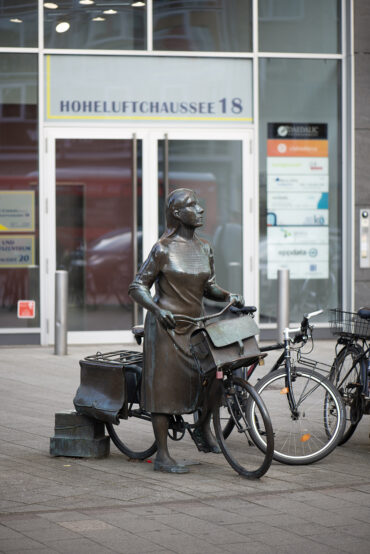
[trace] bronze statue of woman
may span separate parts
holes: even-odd
[[[189,336],[194,329],[192,324],[175,321],[173,314],[181,314],[196,318],[203,314],[203,297],[216,301],[227,302],[234,300],[236,306],[241,307],[244,303],[243,297],[226,291],[217,285],[215,278],[213,254],[208,242],[198,237],[195,230],[203,224],[203,210],[194,191],[183,188],[171,192],[167,199],[166,212],[167,228],[163,235],[153,247],[147,259],[142,265],[129,289],[130,296],[144,308],[148,310],[145,323],[144,360],[141,399],[142,408],[151,413],[153,427],[158,449],[153,469],[174,473],[187,473],[187,467],[179,464],[170,456],[167,445],[167,437],[170,414],[192,413],[198,408],[199,392],[201,387],[199,375],[189,350]],[[204,451],[219,453],[220,449],[210,429],[211,411],[200,431]],[[150,288],[155,284],[155,296],[151,297]],[[184,355],[189,351],[189,356]]]

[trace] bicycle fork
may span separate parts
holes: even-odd
[[[284,356],[286,372],[285,383],[285,390],[283,391],[287,396],[288,401],[293,420],[297,420],[299,416],[297,404],[294,395],[292,386],[291,369],[291,353],[290,346],[289,327],[284,330]]]

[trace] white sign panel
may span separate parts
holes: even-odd
[[[243,59],[134,56],[123,57],[119,56],[48,55],[46,59],[46,98],[45,117],[46,121],[104,120],[115,121],[193,121],[252,123],[252,61]]]
[[[276,279],[278,268],[286,268],[290,270],[290,279],[327,279],[329,267],[329,188],[327,124],[272,123],[268,126],[267,159],[267,274],[269,279]]]

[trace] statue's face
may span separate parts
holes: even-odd
[[[199,227],[203,225],[203,219],[204,209],[200,205],[198,199],[195,194],[188,194],[184,200],[182,206],[175,209],[174,212],[175,217],[179,219],[184,225],[191,227]]]

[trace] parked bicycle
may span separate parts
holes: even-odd
[[[300,327],[292,329],[284,328],[284,342],[261,348],[263,352],[282,349],[282,353],[268,374],[257,382],[255,389],[262,399],[270,415],[274,429],[275,448],[273,458],[280,462],[293,465],[309,464],[320,460],[333,451],[340,441],[344,431],[344,410],[341,397],[331,382],[316,370],[321,363],[301,355],[301,349],[312,336],[313,327],[309,325],[309,319],[323,312],[322,310],[304,315]],[[250,435],[257,446],[262,450],[266,450],[266,437],[260,425],[255,403],[252,399],[249,403],[247,416],[252,425]],[[247,372],[246,378],[250,377],[258,364],[253,364]],[[225,434],[231,433],[232,421],[225,426]],[[292,351],[296,352],[296,359],[292,360]]]
[[[219,313],[198,318],[176,315],[176,320],[184,320],[193,323],[200,332],[193,350],[197,363],[202,388],[203,402],[197,410],[198,417],[191,423],[179,415],[170,416],[169,437],[174,441],[181,440],[187,431],[201,451],[202,446],[197,439],[196,431],[203,423],[207,410],[202,408],[206,405],[208,388],[214,386],[218,387],[217,400],[213,408],[213,421],[215,433],[222,452],[233,469],[242,476],[250,479],[259,478],[266,473],[271,464],[274,448],[274,436],[270,418],[263,402],[252,385],[234,374],[234,370],[241,366],[233,361],[223,362],[221,372],[219,366],[206,373],[204,368],[208,357],[202,353],[201,334],[209,320],[223,317],[230,304]],[[140,391],[141,385],[142,355],[132,351],[118,351],[110,353],[88,356],[85,360],[94,363],[107,363],[122,367],[125,376],[128,402],[118,414],[120,424],[106,423],[107,430],[116,447],[131,459],[144,460],[154,454],[157,448],[153,436],[151,421],[151,415],[140,407]],[[247,409],[253,398],[253,416],[264,439],[265,449],[256,449],[252,439],[252,423]],[[223,415],[225,410],[236,431],[226,442],[223,432]],[[254,312],[255,308],[234,309],[234,314],[227,317],[234,317],[234,333],[237,333],[239,317]],[[256,344],[256,353],[250,358],[244,358],[243,363],[247,365],[259,361],[260,351]],[[135,327],[133,331],[138,341],[145,340],[143,327]],[[80,392],[75,403],[81,413],[88,413],[81,407]],[[241,338],[235,335],[236,349],[240,348]],[[133,417],[138,423],[133,430],[131,423]]]
[[[329,378],[340,393],[345,407],[345,431],[339,444],[344,444],[352,436],[364,414],[370,414],[370,308],[361,308],[355,313],[337,309],[331,310],[331,332],[338,337],[336,345],[336,356],[332,366]]]

